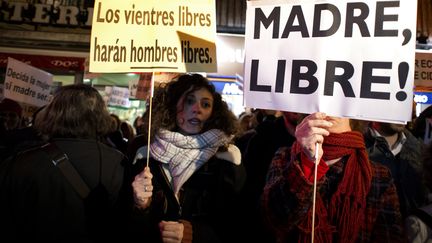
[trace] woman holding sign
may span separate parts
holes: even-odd
[[[389,172],[385,167],[369,161],[366,151],[362,134],[351,129],[350,120],[346,118],[336,118],[327,116],[323,113],[318,112],[308,116],[297,126],[295,134],[296,140],[291,149],[285,148],[277,152],[269,169],[267,182],[263,195],[263,205],[267,221],[273,228],[280,242],[310,242],[313,228],[315,242],[404,242],[401,217],[396,190]],[[317,172],[317,190],[316,201],[312,200],[315,161],[319,161]],[[312,206],[315,202],[315,226],[312,228]]]
[[[232,143],[231,139],[238,127],[237,120],[234,114],[230,112],[227,105],[206,78],[196,74],[190,75],[186,74],[179,77],[177,81],[172,81],[164,88],[160,89],[154,97],[152,117],[151,138],[149,153],[149,163],[147,168],[147,146],[138,150],[136,163],[132,166],[132,187],[135,205],[139,213],[135,218],[143,224],[136,225],[137,233],[145,236],[144,241],[149,242],[227,242],[226,238],[231,231],[235,234],[235,227],[229,226],[235,222],[233,218],[234,210],[235,196],[244,184],[245,172],[240,162],[241,158],[240,151]]]

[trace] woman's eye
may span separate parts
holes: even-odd
[[[205,108],[211,108],[212,104],[209,102],[202,102],[202,107]]]
[[[187,105],[191,105],[195,103],[195,99],[192,97],[187,97],[185,102]]]

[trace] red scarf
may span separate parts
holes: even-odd
[[[358,232],[364,225],[365,220],[366,198],[371,185],[372,171],[366,150],[362,134],[358,132],[347,132],[339,134],[331,134],[324,139],[323,148],[323,160],[326,161],[342,157],[348,157],[345,166],[342,179],[338,186],[337,190],[331,197],[328,208],[326,208],[319,193],[317,193],[316,202],[316,209],[314,235],[315,242],[333,242],[333,236],[337,237],[336,242],[355,242],[358,236]],[[299,242],[303,242],[307,243],[311,242],[312,210],[312,205],[307,214],[308,216],[300,222],[299,227],[300,233]],[[300,147],[297,143],[293,146],[294,152],[300,152]]]

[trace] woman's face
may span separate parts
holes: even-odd
[[[184,95],[180,98],[177,104],[177,112],[176,121],[179,128],[179,132],[186,135],[192,135],[200,133],[205,123],[210,117],[212,113],[213,109],[213,97],[211,93],[205,88],[201,88],[201,89],[188,93],[190,91],[186,91]]]

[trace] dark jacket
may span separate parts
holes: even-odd
[[[288,131],[285,125],[283,115],[274,119],[266,119],[255,128],[255,132],[250,139],[245,153],[243,159],[247,174],[247,180],[241,195],[242,199],[241,207],[239,209],[242,215],[243,221],[239,226],[241,231],[245,234],[246,242],[264,242],[269,243],[274,242],[273,236],[268,231],[262,221],[262,216],[259,207],[259,200],[265,185],[267,172],[270,164],[275,153],[280,147],[291,146],[295,139]]]
[[[382,138],[373,137],[369,128],[364,137],[367,150],[370,160],[377,162],[389,168],[396,186],[399,198],[402,216],[405,218],[415,209],[426,204],[426,192],[421,171],[423,167],[421,154],[423,144],[410,133],[409,131],[405,130],[404,133],[407,139],[403,145],[402,149],[395,157],[391,152],[386,141]]]
[[[128,226],[129,230],[136,231],[132,234],[143,236],[139,237],[146,242],[161,242],[158,223],[163,220],[173,221],[186,220],[192,224],[193,238],[194,243],[230,242],[230,238],[237,233],[236,227],[235,206],[237,194],[243,185],[245,178],[245,172],[242,165],[236,165],[231,162],[217,158],[214,156],[189,178],[182,187],[180,191],[179,202],[175,197],[174,193],[167,179],[162,163],[150,158],[149,166],[153,176],[152,182],[154,187],[152,202],[150,207],[144,211],[135,210],[135,225]],[[142,171],[146,163],[146,159],[141,159],[134,165],[132,174],[130,178],[130,182],[133,180],[134,176]]]
[[[0,230],[0,242],[8,242],[12,241],[23,242],[30,239],[39,242],[87,242],[94,238],[89,231],[90,227],[83,200],[58,168],[54,166],[45,151],[38,147],[21,153],[3,162],[0,166],[0,213],[3,226]],[[108,195],[106,203],[114,208],[123,180],[124,171],[121,163],[124,157],[120,152],[105,145],[92,140],[72,139],[60,139],[52,141],[69,157],[71,163],[91,190],[96,188],[100,182],[106,190]],[[110,230],[106,229],[108,238]]]

